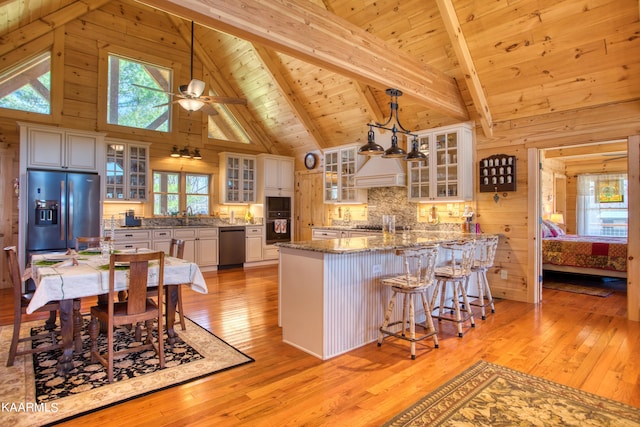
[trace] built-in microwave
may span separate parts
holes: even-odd
[[[291,197],[281,197],[267,196],[266,199],[266,218],[268,219],[285,218],[283,219],[291,218]]]

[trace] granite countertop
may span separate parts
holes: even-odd
[[[474,239],[480,236],[473,233],[429,232],[413,231],[406,237],[400,234],[396,234],[388,237],[381,236],[359,237],[306,241],[278,243],[276,245],[280,247],[318,252],[339,254],[394,250],[398,249],[423,246],[427,244],[444,242],[472,238]]]

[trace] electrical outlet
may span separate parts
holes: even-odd
[[[373,266],[373,274],[380,274],[382,273],[382,269],[380,264],[376,264],[374,265]]]
[[[508,273],[506,269],[501,269],[500,273],[501,279],[506,280],[508,277]]]

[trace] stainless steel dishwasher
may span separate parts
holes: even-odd
[[[242,267],[245,260],[245,227],[241,226],[230,227],[219,227],[219,269],[237,267]]]

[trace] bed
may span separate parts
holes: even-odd
[[[542,241],[543,263],[543,270],[623,278],[627,278],[627,237],[580,236],[563,234],[557,236],[543,237]]]

